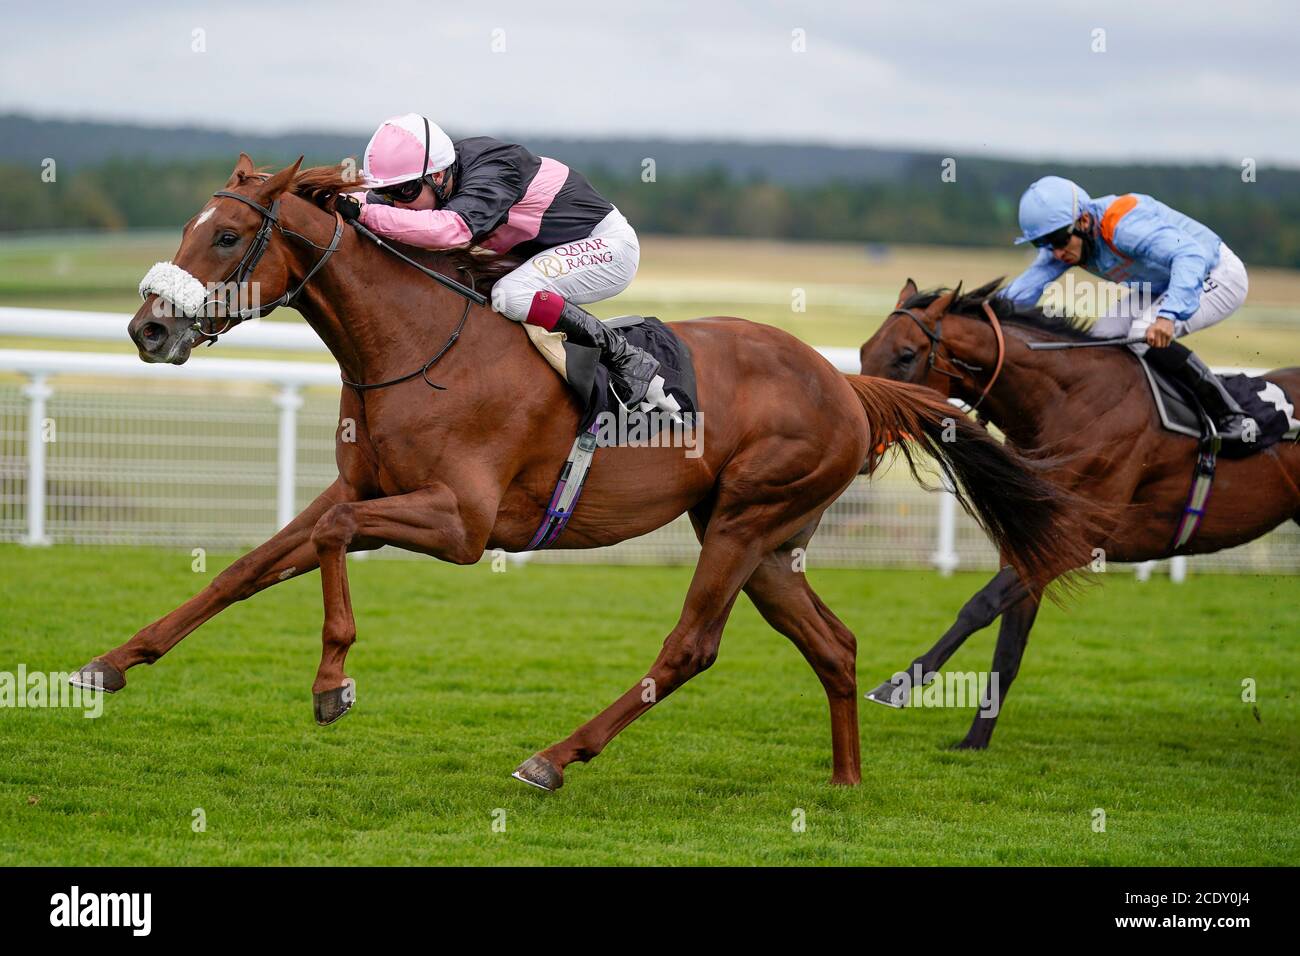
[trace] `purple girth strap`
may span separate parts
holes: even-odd
[[[550,547],[564,530],[572,514],[576,509],[589,469],[590,462],[596,446],[597,421],[593,421],[589,428],[578,437],[563,468],[547,509],[545,518],[525,550],[530,551]],[[566,489],[572,482],[573,488],[567,504],[562,505]]]
[[[1218,446],[1218,439],[1215,435],[1199,452],[1193,482],[1180,520],[1170,547],[1171,553],[1176,553],[1190,542],[1198,529],[1206,511],[1209,496],[1215,475]]]

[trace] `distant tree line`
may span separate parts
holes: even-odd
[[[916,155],[892,178],[857,181],[841,179],[814,184],[784,184],[714,168],[683,174],[658,173],[656,182],[643,182],[639,170],[618,173],[604,166],[585,171],[595,184],[644,233],[754,237],[801,240],[1003,246],[1017,234],[1016,212],[1019,193],[1037,176],[1051,171],[1074,178],[1095,196],[1132,191],[1152,194],[1217,231],[1249,264],[1300,267],[1300,171],[1261,169],[1255,182],[1243,181],[1242,170],[1231,167],[1080,166],[1035,164],[991,159],[959,159],[953,183],[941,179],[941,157]],[[82,167],[46,184],[31,167],[0,166],[0,232],[178,227],[229,177],[230,160],[121,160]]]

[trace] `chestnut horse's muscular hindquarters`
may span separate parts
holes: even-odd
[[[557,546],[591,548],[643,534],[688,511],[703,544],[680,617],[648,673],[604,712],[518,768],[519,779],[550,790],[560,786],[565,765],[593,757],[628,723],[714,660],[731,605],[745,588],[766,618],[799,647],[824,684],[831,708],[835,783],[859,780],[853,638],[794,570],[790,551],[807,543],[823,511],[847,486],[882,435],[920,443],[941,458],[967,503],[1026,580],[1039,583],[1080,562],[1087,546],[1075,499],[1059,493],[1026,463],[958,416],[955,441],[943,441],[953,422],[951,408],[921,388],[839,374],[814,351],[781,331],[737,319],[713,318],[673,324],[694,357],[703,422],[702,455],[690,458],[682,448],[616,448],[600,450],[581,503]],[[313,686],[317,720],[331,723],[356,699],[344,662],[356,635],[344,555],[389,544],[461,564],[476,561],[488,547],[520,550],[533,534],[577,428],[578,403],[528,342],[520,326],[473,306],[459,341],[436,368],[437,392],[418,379],[367,393],[343,389],[340,418],[350,423],[353,440],[338,442],[339,480],[288,527],[228,569],[198,596],[86,667],[118,689],[129,666],[155,660],[221,608],[286,578],[320,566],[324,609],[321,662]],[[402,375],[438,351],[463,313],[465,300],[347,231],[336,253],[294,303],[331,350],[348,381],[378,382]],[[334,222],[319,206],[347,184],[334,169],[259,175],[243,159],[227,187],[266,207],[279,198],[280,221],[316,246],[274,239],[257,269],[265,301],[309,273]],[[189,222],[174,263],[205,282],[226,275],[245,246],[217,241],[227,232],[247,241],[261,224],[253,206],[225,197],[208,204],[214,213]],[[130,325],[144,355],[182,363],[197,340],[192,321],[157,308],[151,295]],[[464,257],[421,254],[432,267],[452,271]]]

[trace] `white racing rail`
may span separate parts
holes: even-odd
[[[48,380],[54,375],[86,375],[102,378],[139,379],[146,370],[151,377],[204,381],[269,383],[280,386],[274,400],[279,412],[277,523],[281,528],[295,516],[297,429],[296,415],[303,402],[299,389],[309,385],[338,385],[339,377],[337,366],[311,362],[278,362],[236,359],[197,359],[183,367],[168,365],[147,366],[134,356],[109,354],[6,349],[0,351],[0,371],[18,372],[29,380],[22,390],[28,401],[27,458],[27,544],[41,545],[50,543],[45,531],[47,442],[45,437],[48,403],[54,392]]]
[[[130,316],[107,313],[26,308],[4,307],[0,309],[0,336],[15,336],[110,342],[121,345],[127,342],[126,331]],[[303,323],[269,321],[258,319],[242,323],[237,332],[223,338],[220,348],[281,351],[315,352],[328,356],[326,348],[310,328]]]

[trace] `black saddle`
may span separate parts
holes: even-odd
[[[1227,458],[1242,458],[1266,449],[1284,438],[1296,437],[1297,430],[1292,424],[1295,407],[1290,397],[1278,386],[1262,378],[1241,374],[1220,376],[1223,384],[1240,406],[1258,425],[1253,441],[1224,442],[1218,453]],[[1189,390],[1179,382],[1151,365],[1141,356],[1137,356],[1151,391],[1162,425],[1166,430],[1203,441],[1209,437],[1209,417]]]
[[[619,329],[631,326],[639,325],[646,321],[647,317],[638,315],[629,314],[602,320],[605,325],[610,328]],[[654,317],[647,318],[654,319]]]
[[[695,413],[698,409],[695,376],[692,358],[685,342],[672,332],[670,326],[653,316],[624,315],[602,320],[608,327],[621,330],[630,344],[646,351],[660,362],[659,374],[664,377],[664,391],[677,401],[682,413]],[[567,341],[563,342],[566,358],[567,379],[583,403],[580,431],[587,429],[601,412],[616,412],[620,407],[608,385],[608,372],[599,362],[599,350]]]

